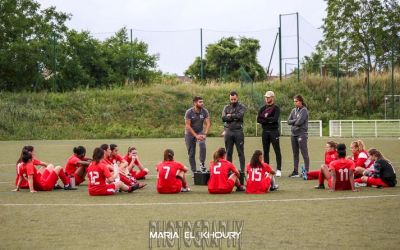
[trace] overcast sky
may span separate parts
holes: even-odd
[[[200,55],[200,28],[203,28],[203,45],[204,51],[208,43],[213,43],[226,36],[244,36],[259,39],[262,47],[258,55],[259,62],[267,68],[279,22],[279,14],[298,12],[300,16],[299,20],[300,30],[300,58],[311,53],[315,44],[322,38],[322,32],[319,28],[322,24],[325,16],[326,2],[322,0],[168,0],[74,0],[37,0],[43,7],[56,6],[57,10],[72,14],[72,19],[66,24],[71,28],[78,30],[89,30],[95,38],[103,39],[111,35],[124,26],[133,30],[133,36],[149,44],[149,51],[153,54],[158,53],[160,57],[158,65],[163,72],[175,73],[181,75],[193,61],[195,57]],[[296,57],[296,16],[287,16],[282,19],[283,51],[283,57]],[[279,72],[278,63],[278,54],[276,49],[271,66],[275,75]],[[288,73],[294,66],[295,60],[289,59],[285,61]]]

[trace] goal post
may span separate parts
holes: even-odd
[[[400,120],[329,120],[329,136],[332,137],[400,137]]]

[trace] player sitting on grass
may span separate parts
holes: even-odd
[[[277,190],[278,186],[275,183],[275,172],[268,164],[263,162],[263,154],[260,150],[256,150],[253,155],[249,163],[246,167],[247,176],[246,187],[246,193],[255,194],[260,194],[268,192],[269,190],[272,191]]]
[[[104,160],[105,156],[103,148],[95,148],[93,154],[93,160],[87,169],[89,181],[88,188],[89,195],[93,196],[97,196],[112,195],[121,189],[123,191],[127,192],[131,192],[135,190],[140,188],[139,183],[129,186],[120,181],[115,181],[119,174],[119,172],[115,171],[112,176]]]
[[[131,186],[138,183],[141,188],[147,185],[143,183],[139,183],[137,181],[136,179],[131,177],[125,170],[127,170],[125,168],[121,168],[118,161],[113,162],[112,152],[111,148],[112,147],[107,144],[103,144],[99,147],[104,150],[104,157],[103,162],[107,167],[111,173],[117,173],[119,174],[115,177],[117,181],[121,180],[125,185],[130,186]],[[110,144],[115,146],[117,146],[114,144]]]
[[[47,165],[47,167],[42,167],[37,171],[34,165],[32,152],[27,151],[23,151],[21,159],[22,161],[22,165],[20,165],[19,172],[20,177],[16,188],[12,191],[19,191],[21,183],[23,179],[27,180],[30,191],[32,193],[39,191],[49,191],[53,190],[59,178],[60,178],[66,187],[67,183],[67,177],[63,170],[60,166],[55,167],[51,164]],[[68,190],[68,188],[65,189]]]
[[[20,178],[22,178],[21,182],[19,186],[20,189],[28,189],[29,187],[27,180],[20,175],[21,169],[22,163],[23,165],[22,158],[24,151],[27,151],[31,153],[33,158],[32,161],[34,166],[40,166],[47,167],[48,163],[40,161],[41,160],[35,159],[34,147],[32,146],[24,146],[22,149],[20,156],[16,164],[16,178],[15,185],[17,186],[19,182]]]
[[[337,150],[337,143],[333,141],[328,141],[325,147],[325,158],[324,163],[321,167],[320,170],[315,171],[311,171],[307,173],[307,180],[311,180],[318,179],[319,181],[319,185],[314,188],[321,189],[325,189],[324,184],[325,176],[324,178],[323,171],[328,172],[329,170],[329,165],[332,161],[337,160],[338,156]]]
[[[135,147],[133,146],[132,146],[128,148],[128,151],[124,158],[128,163],[128,165],[127,169],[131,175],[133,177],[137,179],[137,180],[144,179],[145,179],[145,177],[149,172],[149,171],[146,167],[145,169],[139,159],[138,153]],[[137,171],[135,171],[134,168],[136,166],[140,169]]]
[[[214,152],[213,159],[214,159],[210,164],[210,178],[208,184],[208,189],[209,193],[214,194],[222,194],[231,193],[235,184],[237,188],[236,191],[245,191],[245,189],[240,183],[239,178],[240,174],[234,165],[230,162],[226,160],[226,151],[224,148],[220,148]]]
[[[167,194],[183,192],[189,192],[190,188],[187,185],[185,174],[189,169],[181,163],[174,161],[174,151],[170,149],[166,149],[164,152],[164,161],[160,163],[155,167],[158,173],[157,184],[157,192],[161,194]]]
[[[346,158],[346,148],[345,144],[338,144],[337,149],[338,155],[338,159],[333,161],[329,165],[329,169],[323,168],[321,172],[326,180],[328,180],[328,185],[331,191],[344,190],[348,190],[359,191],[354,188],[354,175],[355,163],[351,160]],[[320,189],[324,189],[323,183],[320,187]]]
[[[395,171],[393,167],[388,160],[385,159],[381,152],[373,148],[368,151],[370,159],[374,162],[373,167],[373,171],[367,171],[370,173],[364,173],[364,176],[355,180],[357,186],[375,186],[379,188],[384,187],[394,187],[397,183]],[[371,173],[371,175],[368,174]]]
[[[86,149],[82,146],[77,146],[79,147],[74,147],[73,152],[73,153],[68,159],[65,168],[65,172],[68,177],[69,177],[73,176],[75,180],[75,185],[79,185],[83,182],[85,181],[86,171],[87,168],[90,163],[90,159],[85,157],[86,153]],[[69,185],[70,178],[68,178],[68,183]]]
[[[365,149],[365,145],[363,141],[359,140],[355,141],[353,141],[350,146],[353,156],[348,158],[353,160],[355,163],[355,177],[360,177],[362,176],[364,171],[371,166],[372,166],[373,162],[371,162],[368,158],[368,154],[366,150]]]

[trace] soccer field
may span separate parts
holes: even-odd
[[[46,248],[103,249],[149,249],[149,221],[184,221],[195,222],[200,220],[213,221],[243,221],[241,240],[241,249],[400,249],[400,192],[398,187],[385,189],[363,188],[358,192],[345,191],[330,193],[326,190],[313,190],[318,181],[305,181],[299,178],[294,179],[286,177],[292,169],[292,157],[289,137],[282,137],[281,144],[283,159],[283,177],[278,178],[279,191],[261,195],[248,195],[242,192],[225,195],[209,195],[206,186],[194,186],[192,179],[188,178],[192,192],[172,195],[158,195],[155,188],[156,175],[154,167],[162,158],[164,149],[169,148],[174,149],[176,160],[188,164],[183,138],[171,139],[93,140],[33,141],[0,141],[0,149],[3,155],[0,159],[0,249],[19,249],[23,248],[40,249]],[[87,148],[87,156],[91,156],[93,149],[103,143],[114,143],[119,146],[120,154],[124,154],[128,146],[133,145],[137,147],[142,163],[152,171],[145,181],[148,185],[142,190],[138,190],[131,194],[123,193],[107,197],[89,197],[87,193],[87,181],[75,191],[58,190],[51,192],[40,192],[32,194],[25,189],[17,193],[10,191],[14,188],[15,172],[15,164],[23,145],[34,145],[37,159],[59,165],[64,165],[74,146],[82,145]],[[396,138],[364,139],[367,148],[376,147],[392,162],[398,173],[400,169],[400,140]],[[312,169],[318,169],[323,161],[323,147],[330,138],[309,138],[309,149]],[[250,160],[252,152],[256,149],[262,149],[260,138],[245,138],[246,163]],[[211,160],[212,153],[218,147],[223,145],[223,138],[207,138],[207,163]],[[335,141],[349,144],[353,139],[339,139]],[[234,164],[239,166],[235,149]],[[273,149],[271,155],[273,168],[275,161]],[[228,248],[228,244],[221,244],[222,249]]]

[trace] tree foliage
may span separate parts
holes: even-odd
[[[327,16],[324,20],[323,30],[324,32],[324,38],[319,45],[321,50],[326,58],[328,58],[335,54],[338,46],[340,47],[340,55],[341,67],[348,71],[366,70],[377,71],[387,68],[390,62],[391,52],[399,55],[400,29],[400,8],[398,0],[327,0]],[[397,63],[399,63],[399,57],[397,57]]]
[[[0,90],[48,90],[61,91],[84,87],[96,87],[122,84],[129,79],[133,81],[146,83],[159,76],[160,72],[156,70],[158,55],[149,55],[148,50],[148,45],[135,39],[131,44],[128,38],[127,28],[122,28],[113,36],[104,41],[96,39],[87,31],[80,32],[66,28],[65,22],[72,17],[68,14],[59,12],[53,7],[41,9],[39,4],[32,0],[1,0],[0,5]]]
[[[259,41],[255,39],[242,37],[238,39],[231,37],[221,38],[217,43],[208,45],[206,51],[205,59],[203,60],[204,76],[208,79],[215,79],[231,81],[238,81],[240,78],[240,69],[244,69],[250,76],[254,80],[265,80],[266,74],[262,66],[257,62],[257,52],[259,51],[260,47]],[[186,75],[195,79],[200,79],[201,60],[198,56],[185,72]]]

